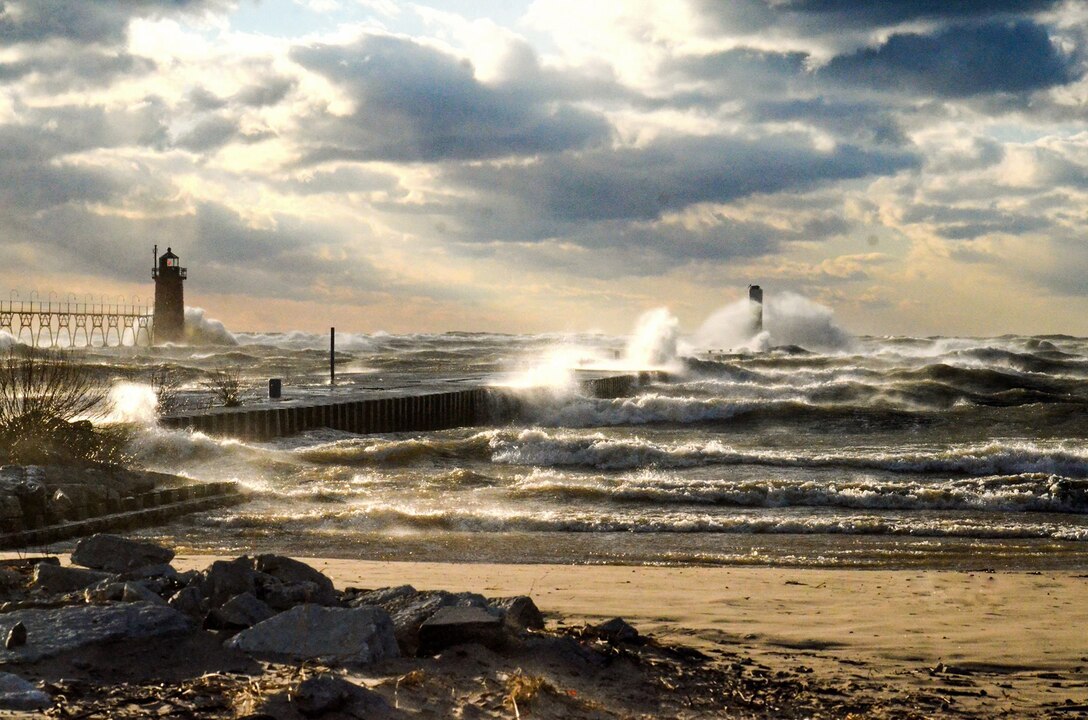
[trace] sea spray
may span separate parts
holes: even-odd
[[[767,293],[764,300],[764,331],[753,335],[748,299],[744,299],[725,306],[708,317],[692,338],[692,344],[698,349],[740,352],[764,351],[773,346],[794,345],[810,350],[825,351],[840,351],[850,349],[853,344],[853,337],[836,324],[832,310],[795,293]]]
[[[222,322],[206,317],[206,312],[203,308],[195,307],[185,307],[185,320],[186,342],[190,345],[238,345],[237,340],[226,328]]]
[[[625,364],[636,369],[658,367],[667,365],[676,361],[679,329],[679,321],[664,307],[644,312],[637,320],[634,332],[627,345],[625,353]]]
[[[118,382],[111,388],[108,399],[110,409],[105,418],[106,422],[129,423],[145,427],[154,426],[157,420],[158,399],[155,391],[150,385],[128,382]]]

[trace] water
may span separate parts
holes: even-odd
[[[675,339],[676,325],[660,315],[644,325],[664,334],[664,343],[600,336],[520,336],[485,334],[338,336],[341,389],[391,375],[482,375],[515,385],[549,384],[533,393],[526,417],[509,426],[367,436],[324,430],[267,443],[247,443],[141,425],[132,449],[147,468],[209,480],[239,480],[255,494],[252,503],[194,516],[144,534],[189,550],[229,553],[267,551],[363,558],[519,562],[570,562],[1028,569],[1088,569],[1088,340],[1064,336],[976,338],[850,337],[819,316],[829,334],[802,328],[815,352],[794,347],[732,354],[714,343],[712,323],[690,338]],[[169,361],[194,391],[203,371],[237,365],[254,389],[269,377],[284,376],[287,387],[323,392],[327,337],[297,334],[236,334],[237,346],[101,352],[94,358],[111,372],[138,381],[142,367]],[[580,397],[561,370],[574,362],[626,364],[623,353],[634,346],[668,364],[674,379],[644,388],[634,397],[610,401]],[[146,388],[124,388],[124,404],[147,416]],[[772,347],[773,335],[744,344]],[[679,344],[678,358],[655,357]]]

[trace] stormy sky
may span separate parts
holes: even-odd
[[[627,331],[642,310],[667,304],[688,329],[757,282],[769,293],[793,290],[832,307],[843,325],[862,334],[1088,333],[1088,2],[1058,0],[670,0],[430,0],[0,0],[0,291],[21,298],[151,298],[152,245],[171,246],[189,269],[186,300],[238,330],[319,329],[332,325],[358,331]]]

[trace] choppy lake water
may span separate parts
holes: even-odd
[[[538,562],[668,563],[1043,569],[1088,568],[1088,341],[1066,336],[977,338],[859,338],[834,351],[803,352],[796,348],[756,353],[683,353],[672,364],[672,380],[645,387],[634,397],[609,400],[586,398],[561,383],[563,365],[620,355],[626,339],[596,336],[437,335],[339,337],[340,392],[390,373],[428,375],[480,374],[505,381],[547,378],[552,388],[533,391],[527,414],[513,425],[365,436],[323,430],[267,443],[240,442],[143,425],[132,448],[146,467],[207,480],[237,479],[255,494],[248,504],[189,517],[146,533],[191,550],[231,552],[274,551],[376,559]],[[321,393],[327,370],[326,337],[299,334],[239,335],[236,347],[100,352],[97,359],[128,375],[166,361],[192,388],[211,367],[237,366],[250,388],[261,388],[268,377],[284,377],[287,387]]]

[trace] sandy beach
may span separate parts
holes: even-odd
[[[913,695],[944,698],[957,710],[981,717],[1035,717],[1057,712],[1068,718],[1088,712],[1088,603],[1084,602],[1088,573],[967,573],[943,571],[881,571],[772,568],[473,564],[386,562],[307,558],[307,562],[326,573],[340,587],[376,588],[410,583],[418,589],[468,590],[491,596],[527,594],[533,597],[552,625],[575,625],[619,616],[662,641],[694,647],[704,652],[737,653],[779,671],[812,670],[813,680],[903,698]],[[178,556],[174,564],[180,569],[206,567],[214,558],[207,556]]]

